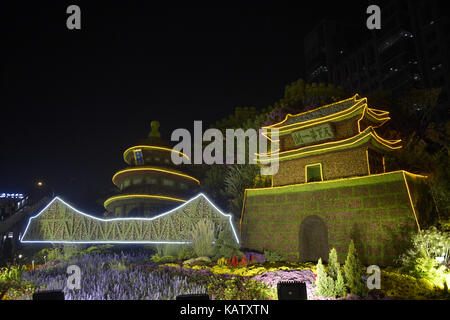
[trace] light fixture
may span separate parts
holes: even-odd
[[[440,264],[442,264],[444,262],[445,258],[445,256],[437,256],[439,257],[435,257],[435,260]]]

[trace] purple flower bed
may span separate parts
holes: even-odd
[[[142,256],[136,255],[124,255],[120,256],[109,254],[94,254],[80,256],[52,267],[45,267],[32,271],[23,274],[22,279],[26,281],[31,281],[41,288],[48,290],[60,289],[64,290],[66,300],[170,300],[181,294],[194,293],[206,293],[205,288],[190,281],[187,277],[179,276],[173,276],[167,272],[157,270],[148,265],[146,270],[128,267],[131,263],[144,260]],[[69,290],[66,286],[67,277],[66,272],[67,266],[72,264],[81,267],[81,290]]]
[[[176,295],[192,293],[208,293],[212,299],[272,299],[269,288],[276,289],[279,281],[296,281],[306,283],[308,300],[336,300],[332,298],[326,298],[314,295],[314,273],[310,270],[284,270],[265,272],[256,276],[249,277],[227,274],[214,274],[210,269],[193,269],[177,267],[160,266],[156,263],[150,262],[148,253],[131,253],[124,254],[85,254],[60,263],[51,262],[39,269],[23,273],[22,280],[31,281],[41,290],[54,290],[61,289],[65,292],[65,300],[154,300],[175,299]],[[68,265],[78,265],[81,270],[81,290],[70,290],[66,288],[67,278],[66,270]],[[373,291],[366,299],[387,299],[381,292]],[[256,281],[268,286],[264,288],[253,285],[252,281]],[[350,300],[363,299],[349,294],[345,299]],[[259,262],[265,255],[261,255],[254,258]],[[250,260],[253,253],[248,253]]]
[[[260,264],[264,264],[266,262],[266,258],[265,258],[264,254],[253,252],[249,252],[245,254],[245,258],[250,261],[251,261],[252,257],[254,258],[254,263]]]

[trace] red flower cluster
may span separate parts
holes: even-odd
[[[255,260],[256,259],[252,256],[250,260],[249,260],[244,256],[239,262],[239,260],[235,254],[232,255],[234,256],[230,259],[226,259],[226,263],[230,266],[235,267],[241,266],[245,267],[249,265],[249,264],[253,264]]]

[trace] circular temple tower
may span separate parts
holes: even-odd
[[[110,216],[127,217],[151,217],[163,213],[184,203],[195,195],[200,183],[197,179],[180,170],[180,166],[173,164],[171,157],[173,151],[171,147],[162,140],[159,131],[159,122],[151,121],[151,131],[147,138],[141,141],[136,145],[126,149],[123,155],[124,161],[130,166],[115,173],[112,179],[113,183],[117,186],[119,193],[109,198],[103,203]],[[181,156],[188,158],[185,154],[179,152]]]

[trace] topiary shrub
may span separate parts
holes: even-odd
[[[354,244],[352,239],[349,246],[347,257],[344,267],[345,277],[345,282],[350,291],[350,293],[361,297],[364,297],[368,295],[368,289],[366,284],[363,279],[363,267],[358,257]]]
[[[157,253],[153,255],[152,256],[149,260],[155,263],[170,263],[176,261],[177,258],[173,256],[167,256],[169,255],[161,256]]]
[[[177,257],[178,260],[186,260],[194,258],[196,256],[195,252],[191,246],[183,245],[178,252]]]
[[[206,256],[207,257],[212,257],[214,254],[214,244],[213,246],[215,228],[214,224],[211,220],[202,219],[196,224],[191,232],[192,242],[192,246],[195,253],[198,257]]]
[[[183,262],[183,265],[198,266],[203,265],[207,265],[211,263],[211,259],[208,257],[204,256],[202,257],[198,257],[187,260]]]
[[[239,249],[239,245],[234,239],[232,232],[228,228],[219,232],[218,238],[215,242],[214,247],[214,255],[213,260],[217,261],[218,259],[223,258],[227,258],[231,257],[235,255],[240,258],[242,258],[243,254]]]

